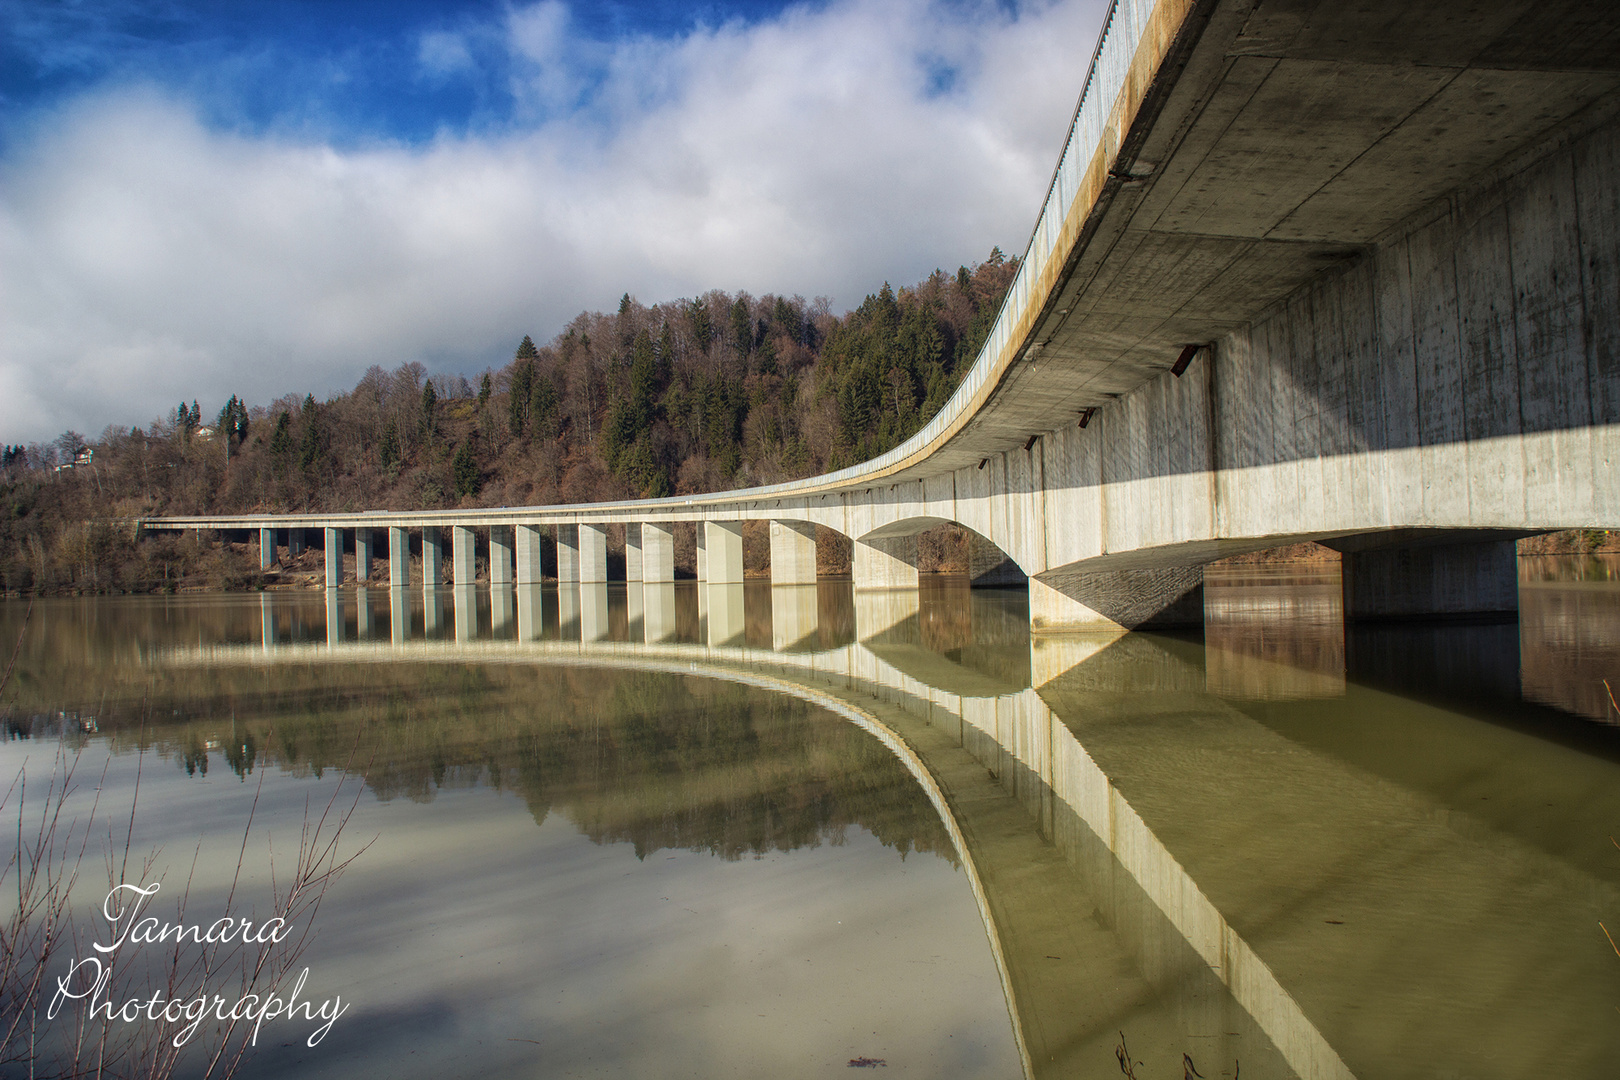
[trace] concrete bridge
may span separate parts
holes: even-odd
[[[333,586],[351,533],[363,580],[385,534],[391,583],[404,584],[412,544],[424,554],[424,586],[438,584],[449,529],[454,580],[472,580],[476,532],[487,533],[491,582],[539,580],[542,543],[556,543],[559,581],[604,582],[608,526],[625,527],[628,581],[672,580],[674,523],[698,524],[698,577],[715,584],[742,580],[742,522],[770,520],[772,581],[813,581],[815,525],[852,538],[857,590],[915,586],[916,534],[955,521],[994,547],[1004,575],[1028,582],[1035,630],[1149,626],[1201,619],[1202,565],[1224,556],[1316,539],[1344,551],[1348,617],[1427,616],[1516,609],[1514,538],[1559,528],[1620,527],[1620,126],[1620,7],[1605,0],[1366,0],[1117,0],[1086,74],[1082,97],[1021,268],[981,354],[944,410],[898,449],[849,469],[792,483],[700,496],[604,504],[425,512],[153,519],[146,529],[258,529],[268,554],[282,529],[295,547],[319,529]]]

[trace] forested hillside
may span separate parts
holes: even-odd
[[[1017,266],[997,249],[982,263],[896,290],[886,284],[853,311],[835,317],[822,300],[721,293],[647,306],[626,294],[613,313],[582,313],[547,345],[522,338],[511,362],[472,381],[463,376],[432,376],[418,363],[370,368],[353,390],[320,401],[298,392],[268,404],[184,402],[143,429],[109,428],[95,441],[69,431],[52,443],[5,447],[0,474],[0,587],[8,591],[151,590],[200,576],[214,584],[240,584],[244,571],[228,552],[165,536],[137,544],[114,520],[172,514],[512,506],[698,493],[797,478],[858,462],[890,448],[917,430],[945,402],[976,355]]]

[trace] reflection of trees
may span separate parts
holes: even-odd
[[[63,680],[45,664],[33,668],[33,688],[16,705],[27,712],[62,709],[64,686],[101,709],[101,730],[125,751],[143,742],[192,775],[207,772],[210,745],[240,777],[271,763],[302,776],[365,762],[368,786],[379,799],[431,800],[439,790],[491,786],[522,796],[538,823],[555,809],[597,842],[628,842],[641,856],[665,847],[707,851],[729,859],[840,841],[848,826],[860,826],[900,852],[927,851],[956,858],[943,826],[902,764],[868,734],[802,701],[747,687],[684,676],[571,667],[451,665],[282,665],[275,668],[167,669],[103,666]]]

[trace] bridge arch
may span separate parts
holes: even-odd
[[[855,537],[857,557],[863,559],[870,572],[864,582],[859,571],[856,576],[856,587],[888,587],[888,579],[904,573],[891,562],[905,563],[910,569],[909,585],[915,585],[918,572],[924,561],[918,549],[918,537],[945,526],[961,530],[967,541],[964,569],[974,586],[1024,586],[1029,576],[1016,559],[983,533],[957,520],[932,515],[920,514],[891,521]]]

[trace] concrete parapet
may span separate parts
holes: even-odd
[[[674,539],[672,526],[665,524],[649,523],[640,524],[639,536],[641,547],[642,580],[647,584],[674,582]]]
[[[469,526],[452,526],[452,573],[453,581],[456,586],[471,586],[476,578],[475,534]],[[457,620],[459,625],[461,617],[458,603]]]
[[[580,579],[579,552],[579,526],[570,524],[559,524],[556,529],[557,569],[557,579],[559,584],[577,584]]]
[[[792,585],[815,584],[817,576],[816,526],[808,522],[771,520],[770,525],[770,564],[772,585]]]
[[[391,526],[388,531],[389,585],[395,588],[403,587],[410,584],[410,547],[409,532],[405,527]]]
[[[442,568],[443,557],[442,530],[436,526],[428,526],[422,530],[423,588],[432,588],[441,585],[443,581]]]
[[[323,530],[325,573],[325,584],[328,589],[336,588],[342,584],[343,568],[344,535],[342,529],[328,527]]]
[[[706,552],[707,560],[705,581],[711,584],[741,584],[744,579],[744,571],[742,537],[742,523],[738,521],[708,521],[703,524],[703,532],[706,542],[702,550]]]
[[[491,585],[508,585],[512,584],[513,540],[513,527],[509,525],[490,525],[489,530],[489,578]]]
[[[606,557],[606,526],[598,524],[583,524],[578,527],[579,556],[578,579],[582,585],[593,585],[605,583],[608,579]]]
[[[856,540],[853,546],[852,576],[855,589],[915,589],[918,583],[916,536],[899,536]]]
[[[516,560],[515,573],[516,585],[523,586],[537,584],[543,579],[540,528],[536,525],[519,524],[515,528],[515,556]]]

